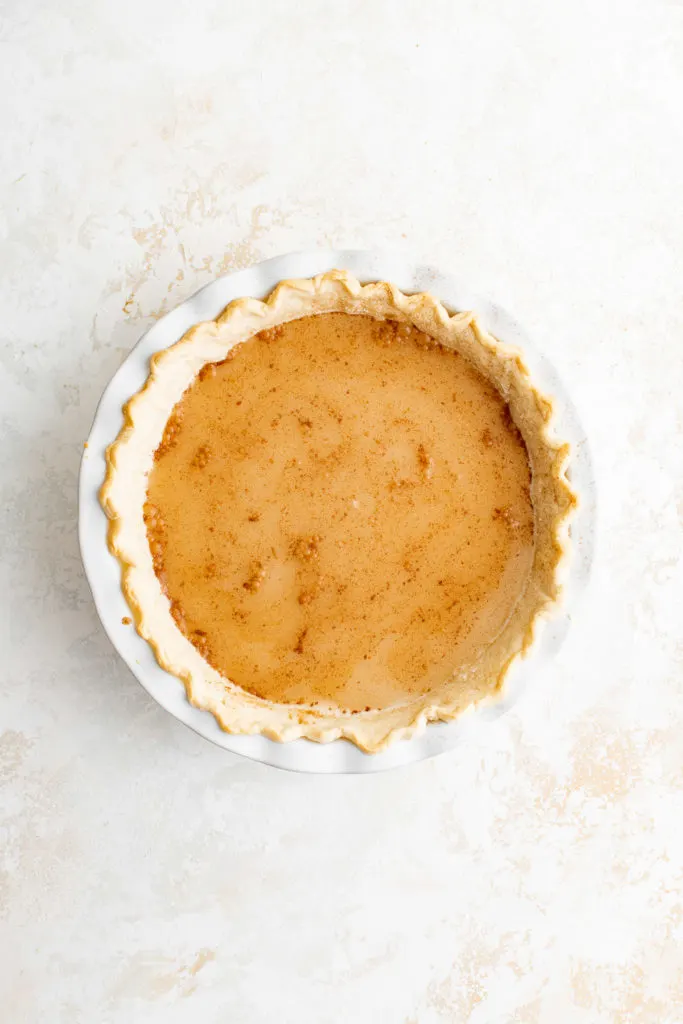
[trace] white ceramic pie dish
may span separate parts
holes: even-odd
[[[587,441],[576,411],[554,369],[523,333],[517,324],[498,307],[430,266],[412,264],[401,258],[379,253],[323,250],[278,257],[212,282],[159,321],[141,339],[110,382],[101,399],[82,460],[79,501],[79,536],[84,565],[100,618],[112,642],[137,679],[162,707],[202,736],[231,751],[284,769],[324,773],[379,771],[436,755],[454,746],[463,735],[508,710],[532,672],[542,671],[566,635],[573,606],[588,581],[592,560],[595,508],[593,475]],[[504,342],[521,347],[537,384],[557,399],[557,434],[573,443],[572,484],[581,496],[581,506],[572,521],[572,557],[565,583],[565,599],[559,614],[544,625],[541,639],[511,673],[501,694],[469,711],[454,723],[430,723],[421,735],[397,743],[379,754],[366,754],[344,739],[322,744],[303,739],[281,744],[261,736],[232,735],[223,731],[211,714],[193,707],[187,700],[183,684],[158,666],[151,649],[132,627],[121,622],[130,613],[121,589],[119,564],[106,547],[107,521],[97,496],[105,474],[105,450],[117,435],[123,422],[122,405],[143,386],[149,371],[149,358],[172,344],[197,323],[215,318],[232,299],[244,296],[265,297],[281,279],[311,276],[335,268],[348,269],[362,281],[390,280],[405,292],[430,291],[454,310],[474,310],[487,330]]]

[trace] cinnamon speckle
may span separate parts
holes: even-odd
[[[208,463],[211,457],[211,450],[209,446],[203,445],[197,449],[191,461],[191,467],[199,469],[204,469]]]
[[[269,342],[274,341],[282,337],[284,325],[279,324],[269,328],[265,329],[258,333],[257,338],[262,341]]]
[[[304,641],[306,637],[308,632],[308,628],[304,628],[299,633],[295,647],[293,649],[295,653],[300,654],[304,654]]]
[[[257,592],[266,576],[265,568],[261,562],[257,560],[252,564],[248,578],[242,585],[244,589],[251,593]]]
[[[299,537],[292,541],[290,548],[292,555],[296,558],[303,561],[310,561],[318,558],[320,537],[318,534],[306,537]]]
[[[429,480],[433,476],[434,468],[434,460],[428,453],[424,444],[420,443],[418,447],[417,454],[418,463],[420,468],[421,474],[424,480]]]
[[[494,521],[501,521],[513,529],[518,529],[521,525],[519,519],[515,517],[510,506],[506,505],[507,506],[498,507],[493,510],[492,517]]]

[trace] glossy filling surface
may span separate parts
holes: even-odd
[[[144,515],[155,571],[168,597],[175,622],[200,653],[223,676],[253,694],[274,702],[333,705],[351,711],[388,707],[440,689],[448,679],[467,670],[501,630],[524,589],[533,558],[534,526],[528,454],[501,395],[467,361],[411,326],[359,315],[334,313],[302,318],[266,331],[235,347],[224,362],[206,365],[173,410],[154,458]]]

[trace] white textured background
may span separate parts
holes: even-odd
[[[0,646],[0,1017],[9,1024],[462,1024],[680,1024],[683,1020],[683,5],[675,0],[503,3],[498,0],[294,2],[28,0],[0,5]],[[553,670],[527,693],[518,709],[451,754],[388,775],[338,778],[292,776],[239,760],[207,744],[159,710],[118,661],[100,629],[81,571],[76,539],[76,477],[83,443],[102,386],[152,319],[222,272],[288,250],[318,245],[401,248],[455,273],[514,312],[553,359],[572,391],[593,443],[600,484],[601,541],[594,587]]]

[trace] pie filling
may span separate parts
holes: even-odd
[[[440,691],[446,681],[466,671],[500,633],[525,588],[535,551],[529,455],[502,396],[464,358],[408,324],[342,312],[303,317],[266,331],[233,348],[224,361],[206,365],[176,405],[168,421],[149,476],[144,516],[154,569],[169,600],[175,623],[208,663],[227,679],[254,695],[276,703],[335,706],[353,712],[392,706]]]

